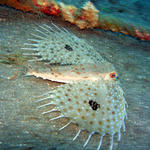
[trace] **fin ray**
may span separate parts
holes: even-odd
[[[61,118],[65,118],[63,117],[65,116],[61,115],[59,116],[58,116],[49,120],[50,121],[51,121]]]
[[[100,138],[99,145],[98,144],[97,150],[100,150],[102,143],[102,141],[104,136],[103,134]]]
[[[52,109],[48,111],[41,113],[42,115],[53,112],[58,111],[58,110],[54,108],[55,109]]]
[[[75,136],[74,137],[72,141],[75,141],[79,135],[81,131],[81,129],[79,129],[79,130]]]
[[[88,137],[88,138],[84,144],[83,147],[87,147],[86,146],[89,142],[92,136],[95,132],[93,132],[95,131],[91,132],[89,136]]]
[[[59,131],[63,130],[65,128],[70,125],[72,121],[69,121],[68,123],[59,129]]]

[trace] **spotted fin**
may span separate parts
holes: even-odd
[[[121,87],[116,82],[105,82],[104,80],[100,80],[95,82],[85,81],[75,83],[65,84],[55,88],[45,99],[39,99],[38,102],[42,104],[38,108],[43,111],[43,115],[50,113],[54,111],[60,111],[61,115],[57,117],[50,119],[51,121],[59,118],[66,117],[70,119],[70,123],[66,124],[64,128],[68,126],[71,122],[77,124],[78,124],[80,130],[73,139],[73,142],[77,138],[82,130],[86,130],[90,133],[88,138],[85,142],[83,146],[84,148],[87,144],[94,133],[99,133],[101,136],[98,148],[97,149],[99,150],[101,146],[103,137],[106,133],[110,135],[110,149],[112,150],[113,144],[113,138],[114,134],[119,133],[120,138],[120,129],[124,126],[124,122],[126,115],[125,105],[126,103]],[[49,105],[56,105],[56,108],[49,110]]]
[[[64,28],[59,27],[52,23],[49,25],[44,24],[40,25],[35,29],[34,33],[31,33],[31,37],[22,49],[24,55],[29,57],[29,61],[44,61],[50,64],[76,64],[91,63],[95,63],[104,61],[104,60],[98,52],[84,40],[80,38],[79,38]]]

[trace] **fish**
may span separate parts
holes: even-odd
[[[121,127],[125,133],[125,119],[127,118],[126,107],[127,103],[124,96],[124,92],[118,79],[118,74],[114,66],[103,58],[97,51],[85,41],[77,37],[73,34],[68,31],[64,28],[60,28],[54,24],[50,26],[44,24],[39,26],[40,29],[35,29],[38,33],[32,40],[36,42],[35,44],[31,43],[25,44],[25,45],[29,46],[22,49],[30,52],[24,54],[32,58],[29,62],[38,61],[42,63],[36,67],[33,66],[28,69],[27,76],[35,76],[35,77],[57,82],[64,83],[59,86],[55,87],[53,90],[43,94],[44,98],[36,100],[39,104],[38,109],[44,108],[47,110],[42,112],[42,115],[48,114],[52,112],[60,112],[60,115],[56,117],[50,119],[50,121],[63,118],[67,118],[69,119],[68,123],[59,129],[58,130],[60,131],[68,127],[71,123],[75,124],[79,126],[79,130],[73,138],[72,140],[75,141],[82,131],[85,130],[90,134],[82,147],[85,148],[94,134],[99,132],[100,138],[97,150],[100,150],[102,142],[104,136],[108,134],[110,137],[110,145],[109,150],[113,150],[113,138],[115,134],[118,134],[118,142],[121,138]],[[51,109],[47,106],[54,105],[55,107]],[[32,56],[36,56],[33,60]]]

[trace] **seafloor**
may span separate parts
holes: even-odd
[[[58,150],[81,150],[84,143],[87,138],[88,134],[84,131],[74,143],[72,139],[75,135],[78,128],[76,125],[72,125],[60,132],[57,130],[64,125],[67,120],[48,122],[48,118],[42,116],[37,109],[35,101],[36,97],[48,91],[53,87],[59,84],[48,81],[31,77],[25,77],[24,74],[26,72],[25,61],[23,64],[23,59],[20,54],[21,48],[28,38],[30,38],[30,33],[35,29],[35,24],[44,23],[50,24],[51,19],[55,23],[68,29],[80,37],[85,39],[90,44],[106,59],[114,65],[119,74],[119,78],[128,104],[127,112],[128,118],[125,123],[126,125],[126,132],[122,134],[121,141],[117,143],[117,136],[115,136],[113,150],[150,150],[150,79],[150,43],[148,42],[140,41],[134,38],[115,33],[103,31],[104,30],[80,30],[74,26],[64,22],[58,18],[55,18],[43,16],[38,16],[31,14],[4,7],[0,7],[0,84],[0,150]],[[92,150],[96,149],[99,141],[99,135],[94,135],[91,140],[86,149],[88,150]],[[105,136],[101,149],[102,150],[109,149],[109,137]]]

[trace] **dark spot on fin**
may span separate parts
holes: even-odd
[[[98,110],[96,109],[100,108],[100,103],[99,105],[96,101],[90,100],[89,99],[89,104],[93,110]]]
[[[72,47],[66,44],[65,46],[65,50],[66,49],[69,51],[73,51]]]

